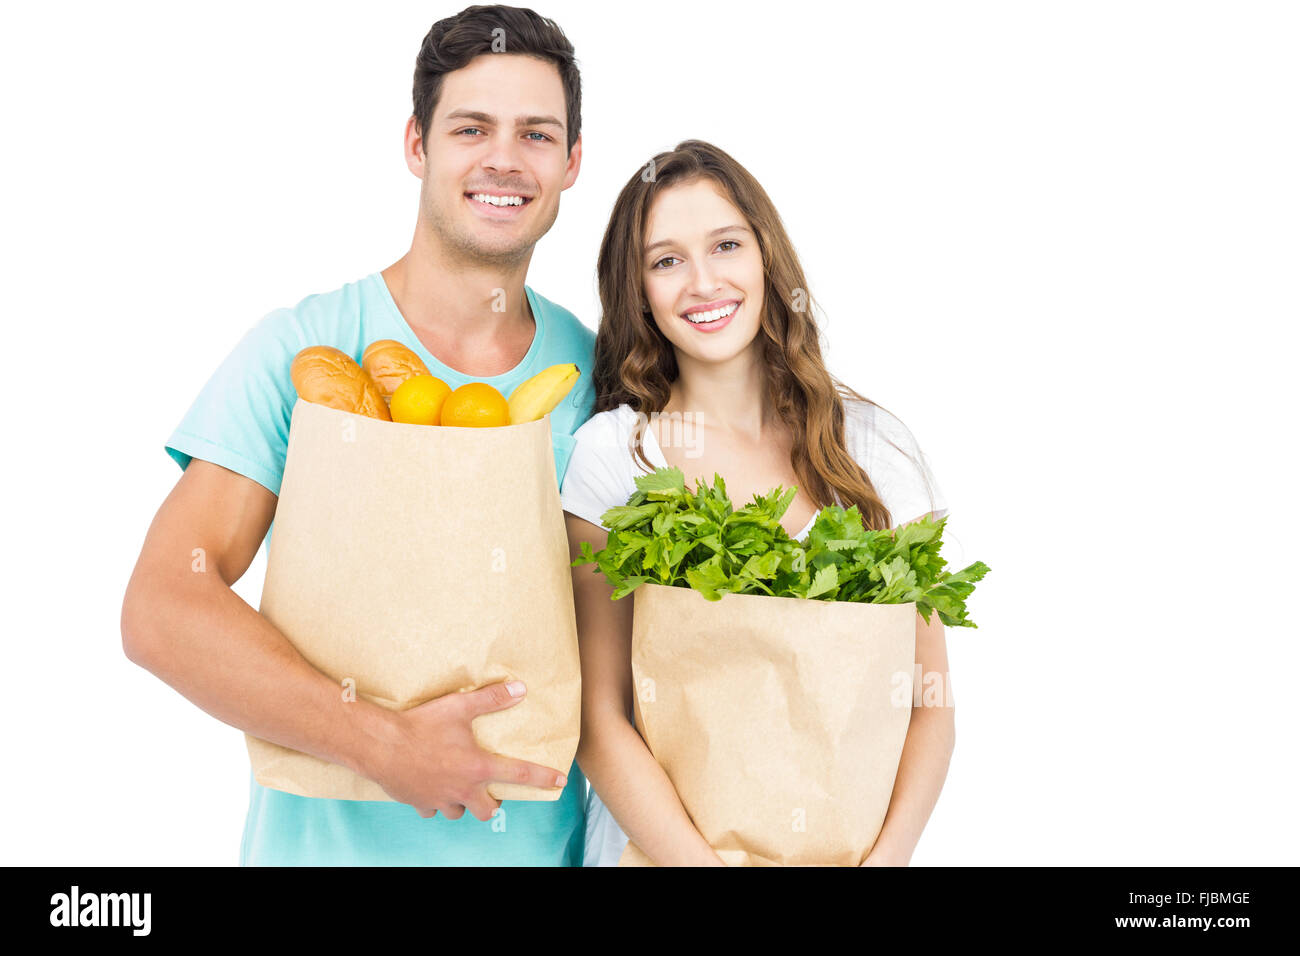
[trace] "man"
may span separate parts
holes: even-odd
[[[561,192],[575,182],[580,166],[580,81],[571,45],[556,24],[526,9],[477,5],[433,25],[419,52],[405,143],[407,167],[422,180],[416,230],[408,253],[386,269],[266,316],[249,332],[211,378],[165,447],[185,471],[153,521],[125,596],[121,628],[125,653],[217,718],[258,737],[338,763],[378,782],[395,802],[312,799],[252,784],[241,854],[242,865],[581,864],[585,781],[577,767],[548,768],[487,753],[477,746],[470,727],[474,716],[517,704],[528,689],[500,683],[396,712],[365,701],[343,702],[337,684],[309,664],[278,630],[231,591],[266,536],[275,513],[295,395],[288,371],[295,353],[310,345],[332,345],[359,359],[368,342],[392,337],[413,349],[450,387],[486,380],[504,394],[547,366],[574,361],[582,372],[578,385],[550,415],[557,474],[563,477],[575,430],[591,415],[594,335],[572,315],[524,285],[534,245],[556,220]],[[490,779],[564,788],[557,802],[511,802],[504,829],[489,821],[498,803],[486,794]],[[209,573],[192,572],[194,549],[203,548]]]

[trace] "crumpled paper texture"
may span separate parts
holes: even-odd
[[[911,715],[917,610],[915,604],[867,604],[728,593],[713,603],[692,589],[645,583],[634,592],[632,659],[635,722],[641,736],[672,782],[689,816],[711,847],[729,865],[860,865],[873,846],[886,816]],[[634,843],[629,842],[619,866],[655,865]]]
[[[510,679],[524,680],[528,690],[521,704],[474,719],[475,738],[488,751],[541,764],[568,774],[576,752],[580,725],[580,671],[567,537],[559,498],[548,416],[536,422],[492,428],[441,427],[384,422],[299,400],[293,410],[285,471],[273,525],[260,611],[317,668],[341,684],[351,678],[357,698],[401,710],[443,695]],[[246,735],[254,776],[261,785],[304,796],[356,800],[392,800],[379,785],[342,766]],[[562,791],[492,782],[488,793],[499,800],[556,800]]]

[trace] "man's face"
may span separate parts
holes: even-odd
[[[462,68],[444,76],[441,92],[421,148],[412,117],[407,126],[407,161],[412,171],[421,177],[421,220],[450,248],[467,257],[509,264],[528,258],[535,243],[549,230],[558,213],[560,193],[576,180],[581,156],[580,138],[568,153],[564,87],[555,65],[526,55],[482,54]]]

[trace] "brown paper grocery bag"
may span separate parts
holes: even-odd
[[[515,707],[477,717],[473,727],[480,745],[489,751],[542,764],[568,774],[576,752],[580,723],[580,672],[567,538],[559,499],[548,415],[536,422],[491,428],[441,427],[385,422],[299,400],[293,410],[286,464],[272,532],[260,610],[315,667],[340,683],[340,691],[390,708],[405,709],[435,697],[509,679],[524,680],[528,695]],[[261,785],[305,796],[359,800],[391,800],[378,784],[339,766],[246,734],[254,775]],[[493,782],[488,789],[495,799],[556,800],[561,791]]]
[[[635,724],[704,838],[728,865],[859,865],[878,837],[890,800],[911,713],[917,606],[824,601],[730,593],[713,603],[692,589],[645,583],[634,592],[632,655]],[[629,842],[619,865],[654,865],[641,850]]]

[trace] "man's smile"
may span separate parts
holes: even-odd
[[[480,214],[492,219],[512,219],[519,215],[521,210],[531,202],[534,197],[520,193],[496,191],[484,191],[482,192],[468,192],[464,194],[466,199]]]

